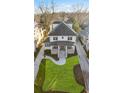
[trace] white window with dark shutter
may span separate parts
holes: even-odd
[[[58,40],[58,37],[53,37],[53,40]]]
[[[46,42],[45,47],[49,47],[50,46],[48,42],[47,44]]]
[[[68,37],[68,40],[72,40],[72,37]]]

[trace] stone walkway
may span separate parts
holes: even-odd
[[[59,58],[66,58],[66,52],[61,50],[60,50],[59,54]]]
[[[46,59],[50,59],[51,61],[57,65],[64,65],[66,62],[66,58],[62,57],[64,58],[59,58],[59,60],[57,61],[51,57],[49,56],[45,56]]]

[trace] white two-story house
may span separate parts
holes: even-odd
[[[67,57],[68,54],[73,54],[75,53],[75,49],[76,37],[77,36],[75,31],[67,24],[63,22],[62,22],[56,26],[48,35],[48,37],[46,41],[45,42],[45,50],[51,50],[51,54],[57,54],[59,58],[61,54],[61,52],[64,52],[64,56]]]

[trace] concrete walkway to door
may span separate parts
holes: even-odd
[[[51,57],[49,56],[44,57],[47,59],[49,59],[54,63],[58,65],[63,65],[67,62],[66,61],[65,51],[60,51],[59,56],[59,60],[57,61]]]
[[[66,52],[62,50],[61,49],[58,55],[59,58],[66,58]]]
[[[49,59],[54,63],[57,65],[64,65],[66,62],[66,58],[59,58],[59,60],[57,61],[51,57],[49,56],[45,56],[45,59]]]

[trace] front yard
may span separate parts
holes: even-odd
[[[50,62],[52,61],[47,59],[46,58],[45,63],[44,62],[41,64],[40,65],[41,68],[42,66],[42,69],[40,68],[38,74],[38,75],[35,82],[35,93],[47,93],[47,91],[60,91],[70,93],[79,93],[83,90],[83,86],[79,85],[75,80],[73,69],[74,66],[80,62],[78,62],[78,58],[77,56],[74,56],[67,58],[66,63],[65,65],[57,65],[52,62]],[[54,92],[57,93],[59,92]],[[42,64],[46,64],[44,65]],[[42,83],[39,83],[40,82]]]

